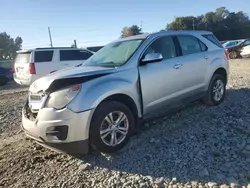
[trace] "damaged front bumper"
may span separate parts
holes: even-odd
[[[22,128],[27,136],[35,140],[40,144],[51,149],[62,152],[74,155],[79,155],[87,153],[89,148],[89,142],[88,144],[89,134],[89,127],[92,114],[94,110],[83,111],[85,112],[76,113],[66,108],[59,110],[52,108],[43,108],[39,110],[37,114],[31,112],[29,108],[27,102],[22,111]]]

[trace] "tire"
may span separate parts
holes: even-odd
[[[219,74],[214,74],[212,78],[211,79],[206,95],[204,99],[204,102],[209,106],[214,106],[218,105],[223,102],[224,98],[225,98],[226,88],[226,79],[223,75]],[[217,91],[216,88],[216,87],[218,83],[223,84],[220,88],[222,89],[223,93],[221,93],[219,89]],[[216,92],[213,91],[215,91],[216,89]]]
[[[92,148],[96,150],[101,152],[110,153],[115,152],[123,148],[129,139],[134,128],[135,124],[135,120],[133,115],[129,108],[123,104],[118,102],[112,101],[107,101],[100,104],[97,108],[92,118],[90,130],[90,144]],[[111,118],[110,117],[110,113],[114,123],[121,115],[124,118],[121,113],[125,114],[125,119],[118,125],[113,124],[109,123]],[[101,137],[101,130],[104,132]],[[117,142],[115,145],[115,137]],[[111,140],[113,135],[113,139],[112,143]],[[106,132],[106,130],[112,130]],[[123,134],[126,132],[126,135]]]
[[[8,81],[8,79],[6,77],[2,76],[0,76],[0,86],[6,85]]]
[[[231,59],[235,59],[239,56],[238,55],[236,51],[231,51],[229,54],[229,58]]]

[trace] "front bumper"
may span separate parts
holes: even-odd
[[[74,155],[83,154],[87,153],[89,146],[88,142],[89,136],[89,131],[90,121],[94,110],[83,111],[85,112],[76,113],[66,108],[59,110],[52,108],[43,108],[39,110],[36,117],[32,120],[27,115],[27,110],[28,108],[26,104],[22,112],[22,128],[27,136],[35,140],[40,144],[51,149],[62,152]],[[67,127],[66,131],[54,131],[61,127]],[[53,132],[57,132],[58,134],[54,134]],[[63,137],[59,134],[64,134]]]

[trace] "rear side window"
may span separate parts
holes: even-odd
[[[223,48],[223,47],[219,40],[212,34],[209,34],[205,35],[201,35],[204,37],[208,40],[216,45],[221,48]]]
[[[52,61],[53,53],[55,51],[36,51],[35,54],[35,62],[48,62]]]
[[[71,50],[61,50],[60,53],[60,61],[64,61],[77,60],[85,60],[92,56],[92,53],[88,52],[89,51]]]
[[[245,46],[250,45],[250,40],[246,40],[244,43]]]
[[[201,52],[202,50],[202,48],[199,40],[196,38],[192,36],[177,36],[177,38],[179,42],[182,52],[182,55],[187,55]],[[203,48],[205,48],[204,46]]]
[[[30,63],[30,56],[31,52],[27,52],[23,53],[18,53],[15,60],[15,63],[25,64]]]

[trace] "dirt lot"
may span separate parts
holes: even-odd
[[[247,186],[250,182],[250,60],[235,60],[230,62],[230,77],[225,102],[218,107],[207,107],[199,102],[192,104],[178,112],[144,124],[138,134],[133,137],[125,148],[116,154],[110,155],[97,154],[93,152],[79,159],[45,149],[25,137],[24,133],[20,131],[21,115],[21,110],[27,94],[27,88],[16,88],[14,83],[4,87],[0,88],[0,187],[174,187],[236,187]]]

